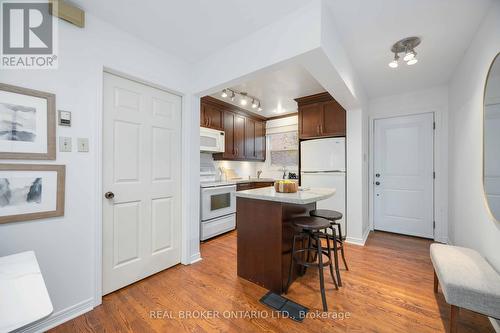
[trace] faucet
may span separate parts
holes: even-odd
[[[258,170],[257,173],[257,179],[260,179],[260,175],[262,174],[262,170]]]
[[[280,168],[280,171],[283,171],[283,175],[282,178],[285,179],[286,179],[286,173],[287,171],[286,166],[283,166],[281,170]]]
[[[227,181],[227,175],[224,168],[223,167],[219,167],[220,179],[222,181]]]

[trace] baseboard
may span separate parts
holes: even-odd
[[[90,297],[90,299],[83,301],[72,306],[52,314],[52,315],[45,319],[23,328],[14,332],[18,333],[20,332],[27,333],[32,333],[44,332],[61,324],[79,316],[93,309],[94,307],[94,299]]]
[[[189,261],[189,264],[193,264],[202,260],[201,253],[197,253],[193,255],[192,255]]]
[[[449,241],[447,237],[437,237],[433,240],[436,242],[442,243],[445,244],[449,244]]]
[[[497,320],[493,318],[489,317],[489,319],[496,333],[500,333],[500,322]]]
[[[352,244],[362,246],[364,246],[366,242],[370,232],[371,231],[370,228],[367,228],[364,233],[362,238],[346,237],[346,242]]]

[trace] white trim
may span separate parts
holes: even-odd
[[[439,242],[448,243],[447,193],[447,179],[448,175],[447,168],[447,158],[443,153],[443,147],[447,139],[447,119],[445,107],[435,107],[431,108],[425,108],[402,110],[396,113],[393,112],[385,114],[369,115],[369,175],[368,179],[369,195],[369,229],[374,230],[374,200],[373,196],[374,192],[374,147],[373,143],[374,139],[374,120],[428,113],[434,114],[434,119],[436,126],[434,133],[434,169],[436,173],[436,177],[434,183],[434,218],[436,225],[434,232],[434,240]]]
[[[191,256],[189,264],[193,264],[203,260],[201,256],[201,253],[196,253],[198,254],[194,254]]]
[[[489,317],[489,319],[496,333],[500,333],[500,325],[499,321],[493,318]]]
[[[97,107],[96,142],[95,146],[97,157],[96,156],[97,177],[96,198],[95,204],[97,208],[96,213],[95,240],[95,273],[93,306],[99,306],[102,302],[102,248],[103,244],[102,233],[103,222],[102,209],[102,203],[103,183],[102,174],[103,166],[102,162],[103,144],[102,136],[103,126],[103,88],[104,74],[107,73],[140,83],[181,97],[181,147],[184,147],[187,135],[185,132],[185,121],[184,117],[185,109],[185,95],[177,91],[150,82],[111,68],[106,66],[99,68],[98,98],[99,104]],[[185,219],[189,214],[189,209],[185,204],[185,198],[181,195],[181,264],[185,252],[188,247],[185,243],[188,242],[184,225],[190,223]],[[189,182],[189,173],[183,171],[189,160],[185,150],[181,149],[181,189],[185,183],[187,178]]]
[[[44,332],[81,315],[92,310],[94,307],[94,298],[90,298],[86,300],[52,314],[51,316],[44,320],[38,322],[16,331],[17,332],[29,333],[36,332]]]
[[[371,229],[369,228],[367,228],[364,233],[362,238],[346,237],[346,241],[347,243],[360,246],[364,246],[368,238],[371,231]]]

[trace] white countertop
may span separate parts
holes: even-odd
[[[275,191],[274,187],[267,187],[241,191],[236,192],[236,197],[278,202],[297,204],[309,204],[332,197],[336,193],[336,189],[332,188],[319,188],[299,189],[299,191],[295,193],[280,193]]]
[[[53,311],[53,307],[48,293],[34,252],[30,251],[3,257],[0,257],[0,332],[9,332],[39,320],[50,315]]]

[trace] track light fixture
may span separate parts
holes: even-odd
[[[233,103],[235,101],[238,96],[240,106],[247,106],[251,100],[251,108],[260,111],[264,110],[262,109],[261,103],[259,99],[253,96],[248,95],[248,93],[244,92],[239,92],[235,90],[228,88],[226,88],[222,90],[221,95],[222,98],[225,98],[229,97]]]
[[[414,49],[421,43],[421,39],[418,37],[408,37],[397,42],[392,46],[391,50],[394,54],[394,60],[388,64],[390,68],[396,69],[399,65],[399,53],[404,53],[403,59],[407,65],[414,65],[419,61],[416,57],[417,53]]]

